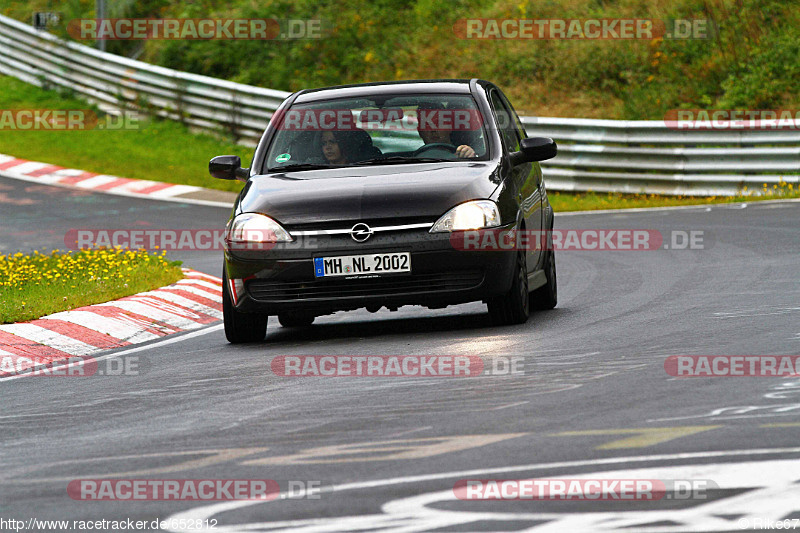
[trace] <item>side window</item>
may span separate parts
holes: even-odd
[[[503,93],[499,93],[499,95],[506,108],[510,111],[510,114],[513,120],[513,125],[517,131],[517,133],[520,139],[527,138],[527,134],[525,129],[518,115],[513,107]]]
[[[515,113],[508,108],[497,90],[492,90],[490,94],[490,98],[497,117],[499,128],[507,149],[511,152],[520,150],[519,144],[520,139],[516,124]]]

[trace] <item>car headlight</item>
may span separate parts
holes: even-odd
[[[226,237],[226,241],[233,243],[260,243],[293,242],[293,237],[283,227],[270,217],[256,213],[242,213],[234,218],[227,228]]]
[[[446,232],[472,230],[495,227],[500,226],[501,219],[497,205],[492,200],[475,200],[458,205],[447,212],[434,224],[430,231],[431,233],[438,232]]]

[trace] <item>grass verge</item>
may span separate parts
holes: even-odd
[[[0,324],[28,321],[51,314],[97,303],[101,303],[164,286],[184,278],[178,262],[170,262],[162,255],[151,254],[144,250],[134,251],[118,249],[92,249],[69,252],[54,251],[48,255],[35,251],[29,255],[19,253],[0,256]]]
[[[800,198],[800,191],[791,184],[785,184],[769,189],[760,189],[758,196],[745,194],[734,196],[712,196],[708,197],[686,196],[665,196],[650,194],[599,193],[593,192],[578,193],[548,192],[548,197],[555,211],[579,211],[676,206],[700,205],[720,203],[734,203],[784,199]]]

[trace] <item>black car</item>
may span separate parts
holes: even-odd
[[[226,229],[223,302],[226,337],[232,343],[259,341],[265,337],[268,316],[277,315],[282,326],[309,326],[316,316],[361,308],[374,312],[384,306],[393,311],[403,305],[421,305],[433,308],[474,301],[485,301],[495,324],[525,323],[531,308],[552,309],[557,301],[555,257],[551,248],[535,246],[468,250],[458,244],[463,233],[479,231],[552,231],[554,216],[537,162],[556,156],[556,144],[549,138],[528,138],[518,116],[500,89],[490,82],[474,79],[386,82],[299,91],[289,96],[274,114],[257,147],[250,168],[242,168],[238,156],[216,156],[208,166],[214,178],[246,180]]]

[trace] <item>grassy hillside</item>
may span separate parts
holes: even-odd
[[[507,91],[519,110],[531,115],[637,119],[662,119],[666,110],[676,108],[796,108],[800,99],[800,10],[796,1],[764,0],[482,0],[376,0],[368,2],[317,0],[202,0],[179,2],[164,0],[120,0],[108,6],[108,17],[183,17],[323,19],[332,29],[326,39],[273,41],[149,41],[143,46],[141,42],[108,42],[108,50],[169,67],[282,90],[381,80],[441,77],[482,77],[496,82]],[[462,18],[531,18],[708,18],[720,28],[717,37],[700,40],[470,40],[457,38],[453,25]],[[93,0],[32,0],[22,3],[0,0],[0,12],[28,22],[33,11],[61,11],[66,19],[95,16]]]

